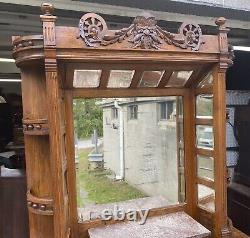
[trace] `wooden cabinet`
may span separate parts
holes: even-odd
[[[228,222],[227,213],[226,192],[227,186],[226,182],[225,107],[225,76],[228,66],[232,64],[232,47],[228,46],[227,35],[228,30],[225,26],[226,20],[222,18],[217,18],[218,35],[202,35],[202,30],[197,23],[185,22],[181,25],[177,34],[168,32],[166,28],[161,28],[154,17],[137,16],[129,27],[118,30],[110,30],[102,17],[93,13],[86,13],[79,21],[79,27],[56,26],[57,17],[53,15],[54,7],[50,4],[43,4],[41,19],[43,26],[42,34],[30,36],[13,36],[13,53],[17,66],[21,68],[23,103],[23,124],[24,132],[26,165],[28,177],[28,201],[30,224],[30,236],[36,238],[74,238],[83,237],[88,238],[88,230],[97,226],[109,225],[114,221],[104,222],[100,220],[83,223],[78,223],[76,182],[74,146],[73,98],[102,98],[180,96],[184,103],[183,108],[184,138],[180,143],[180,150],[184,155],[185,168],[181,170],[181,175],[185,175],[185,185],[181,191],[186,193],[186,198],[184,203],[152,210],[151,216],[164,215],[171,212],[184,211],[212,232],[212,237],[231,238],[231,230]],[[214,180],[197,177],[197,156],[210,157],[214,158]],[[196,116],[196,97],[205,94],[213,99],[213,117],[204,118]],[[213,148],[198,148],[196,132],[199,126],[213,128]],[[112,72],[121,70],[134,71],[128,87],[112,86]],[[214,200],[212,212],[200,206],[199,185],[204,186]],[[162,72],[161,78],[145,87],[144,73],[149,71],[154,72]],[[85,73],[82,81],[79,73]]]
[[[236,168],[232,183],[228,189],[228,210],[229,216],[232,220],[234,226],[249,235],[250,235],[250,173],[250,162],[249,158],[250,150],[249,144],[250,124],[250,106],[240,106],[236,107],[235,114],[235,123],[237,130],[237,134],[239,146],[239,159],[238,164]]]
[[[24,173],[20,170],[12,169],[8,169],[2,168],[0,178],[0,238],[29,238],[28,214],[26,202],[26,177]]]

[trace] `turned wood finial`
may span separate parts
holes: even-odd
[[[54,8],[53,4],[49,3],[43,3],[41,6],[41,10],[44,15],[49,16],[53,15],[54,9]]]
[[[222,17],[220,17],[216,19],[215,24],[220,27],[223,27],[224,26],[226,22],[226,18]]]

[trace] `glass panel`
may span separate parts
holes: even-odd
[[[111,70],[108,84],[107,88],[128,88],[130,86],[131,82],[132,79],[134,74],[134,70]]]
[[[210,126],[197,125],[196,128],[196,136],[197,146],[198,148],[213,149],[214,147],[214,141],[213,128],[214,127]]]
[[[207,157],[198,155],[197,158],[197,169],[198,177],[207,179],[212,180],[214,180],[214,159],[211,157]]]
[[[115,205],[118,205],[121,210],[133,209],[137,211],[141,209],[149,209],[158,208],[180,203],[185,201],[185,184],[183,142],[183,127],[182,98],[172,97],[139,97],[135,98],[81,99],[74,100],[74,116],[75,132],[78,136],[78,169],[76,170],[77,178],[77,196],[79,221],[83,221],[91,219],[99,218],[104,209],[110,209],[113,211]],[[160,110],[159,103],[171,101],[172,109],[171,117],[163,121],[159,119]],[[175,114],[178,110],[178,116]]]
[[[204,208],[210,211],[211,212],[215,212],[215,193],[214,189],[212,189],[206,186],[199,184],[198,185],[198,204],[199,206]]]
[[[144,71],[142,78],[140,82],[139,87],[156,87],[158,84],[164,72],[165,71]]]
[[[186,82],[187,82],[191,75],[192,75],[193,71],[174,71],[171,76],[169,81],[166,87],[171,87],[169,86],[174,87],[172,86],[179,87],[184,86]]]
[[[76,88],[91,88],[98,87],[100,82],[101,70],[75,70],[74,72],[73,87]]]
[[[207,87],[212,86],[213,82],[213,76],[212,72],[209,72],[202,81],[198,84],[198,88],[203,88]]]
[[[196,117],[201,118],[212,118],[213,116],[213,95],[198,95],[196,98]]]

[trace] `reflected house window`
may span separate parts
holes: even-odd
[[[160,108],[159,106],[160,112],[160,120],[164,120],[173,119],[170,117],[172,117],[174,110],[174,101],[168,101],[166,102],[160,102],[159,104]]]
[[[194,71],[174,71],[172,74],[168,83],[166,86],[167,87],[172,86],[170,87],[176,86],[174,87],[179,87],[184,86],[189,79],[193,72]]]
[[[138,119],[138,105],[130,105],[132,106],[128,106],[128,112],[129,120]]]
[[[118,117],[118,109],[114,107],[113,107],[111,111],[112,120],[113,119],[117,119]]]
[[[94,88],[99,86],[100,82],[101,72],[103,71],[99,70],[75,70],[74,72],[73,87],[76,88]]]
[[[107,117],[105,117],[105,123],[106,125],[110,125],[111,123],[109,118]]]
[[[143,75],[140,82],[139,87],[156,87],[158,86],[159,82],[161,79],[164,72],[165,71],[144,71]]]
[[[110,88],[128,88],[130,85],[134,74],[134,70],[111,70],[110,73],[110,75],[107,87]]]

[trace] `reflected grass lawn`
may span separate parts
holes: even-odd
[[[89,148],[88,150],[81,150],[79,154],[79,163],[77,173],[76,171],[77,177],[77,197],[78,207],[83,207],[88,204],[101,204],[117,202],[140,198],[147,197],[144,193],[133,187],[124,181],[113,181],[106,176],[111,173],[107,170],[103,170],[89,171],[88,168],[88,155],[90,152]]]

